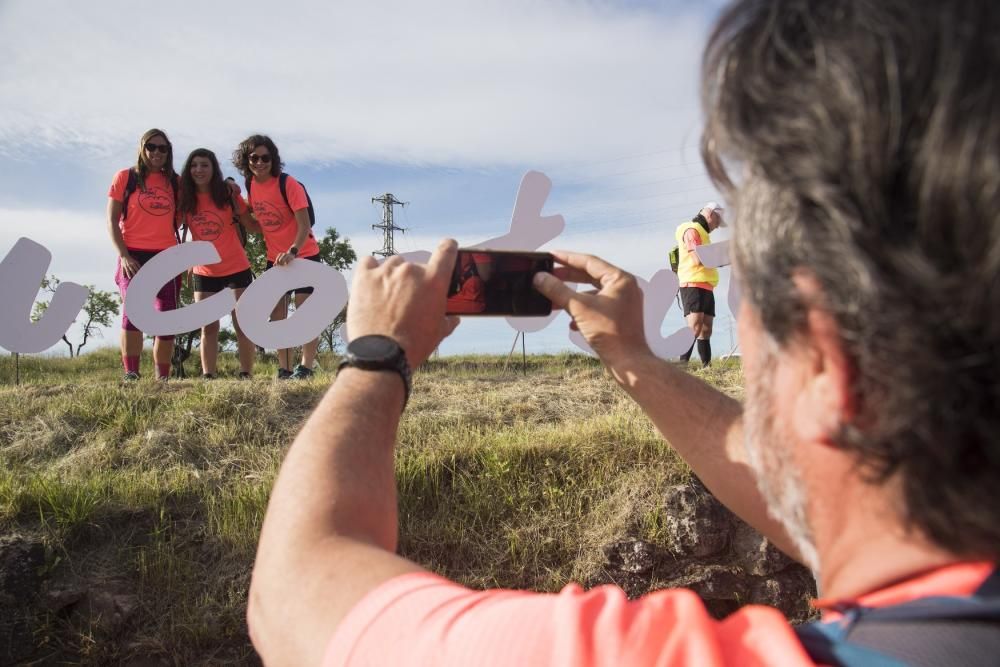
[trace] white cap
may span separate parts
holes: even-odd
[[[723,216],[724,210],[717,201],[709,201],[702,207],[702,211],[709,210],[717,214],[719,218],[719,226],[726,226]]]

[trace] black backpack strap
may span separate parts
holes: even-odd
[[[279,174],[279,186],[280,192],[284,201],[286,205],[291,211],[291,208],[288,197],[287,192],[287,185],[288,173],[283,172]]]
[[[1000,598],[997,594],[1000,577],[995,571],[971,597],[945,596],[923,598],[906,603],[880,608],[854,607],[844,610],[845,617],[838,621],[807,624],[795,629],[808,654],[818,662],[835,666],[887,667],[892,664],[919,667],[946,664],[958,664],[974,667],[996,665],[1000,654]]]
[[[168,180],[169,180],[173,192],[175,207],[175,211],[174,228],[175,238],[178,244],[182,244],[186,241],[187,233],[187,224],[180,216],[176,214],[176,208],[179,201],[179,192],[180,188],[178,175],[174,172]],[[183,237],[180,235],[180,226],[184,227]]]
[[[973,595],[978,598],[995,598],[1000,599],[1000,568],[995,568],[992,573],[976,591]]]
[[[123,219],[127,218],[128,203],[131,196],[137,188],[137,175],[134,167],[129,167],[128,172],[127,180],[123,196],[123,201],[121,217]]]

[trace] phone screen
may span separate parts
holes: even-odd
[[[552,255],[544,252],[525,252],[470,249],[459,249],[448,295],[446,314],[493,316],[546,316],[551,313],[552,303],[532,286],[532,279],[538,271],[552,272],[554,263]]]

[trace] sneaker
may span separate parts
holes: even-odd
[[[241,380],[250,380],[252,377],[251,373],[245,371],[241,371],[237,377]]]
[[[216,379],[216,375],[209,373],[203,373],[202,375],[202,379],[207,380],[212,380]]]
[[[292,379],[306,379],[314,375],[314,371],[300,364],[295,367],[294,373],[291,376]]]
[[[129,371],[129,372],[124,373],[122,380],[124,382],[134,382],[140,380],[140,376],[138,373]]]
[[[279,368],[277,372],[277,379],[282,380],[288,379],[292,377],[293,373],[288,370],[283,368]]]

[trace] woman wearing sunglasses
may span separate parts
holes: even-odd
[[[212,242],[221,259],[215,264],[192,267],[194,300],[201,301],[226,288],[232,288],[237,301],[254,278],[237,226],[241,224],[251,231],[259,231],[242,197],[234,193],[223,179],[216,155],[206,148],[198,148],[191,152],[181,172],[178,205],[178,217],[185,235],[190,231],[193,240]],[[202,326],[200,352],[204,379],[214,379],[217,373],[219,321]],[[236,331],[241,380],[251,378],[256,346],[242,332],[234,310],[231,320]]]
[[[119,288],[123,304],[131,280],[141,267],[159,252],[176,244],[179,240],[175,223],[175,207],[177,188],[177,176],[173,168],[172,146],[164,131],[153,128],[143,134],[140,140],[136,166],[117,171],[108,194],[108,230],[118,256],[115,281]],[[144,336],[129,319],[123,305],[121,351],[126,381],[138,380],[140,376],[140,358]],[[171,336],[156,336],[153,346],[156,379],[167,380],[175,337]],[[156,297],[155,307],[162,312],[177,308],[180,277],[162,286]]]
[[[291,176],[284,176],[284,193],[281,186],[283,164],[276,146],[268,136],[252,135],[242,142],[233,154],[233,165],[245,176],[248,201],[265,242],[268,268],[286,266],[296,258],[319,261],[319,246],[311,231],[308,197],[302,185]],[[281,379],[304,379],[312,375],[318,344],[318,338],[303,345],[301,363],[291,371],[292,349],[278,350],[279,367],[277,377]],[[311,286],[292,290],[277,304],[271,315],[271,321],[287,318],[289,296],[293,296],[296,307],[300,306],[313,291]]]

